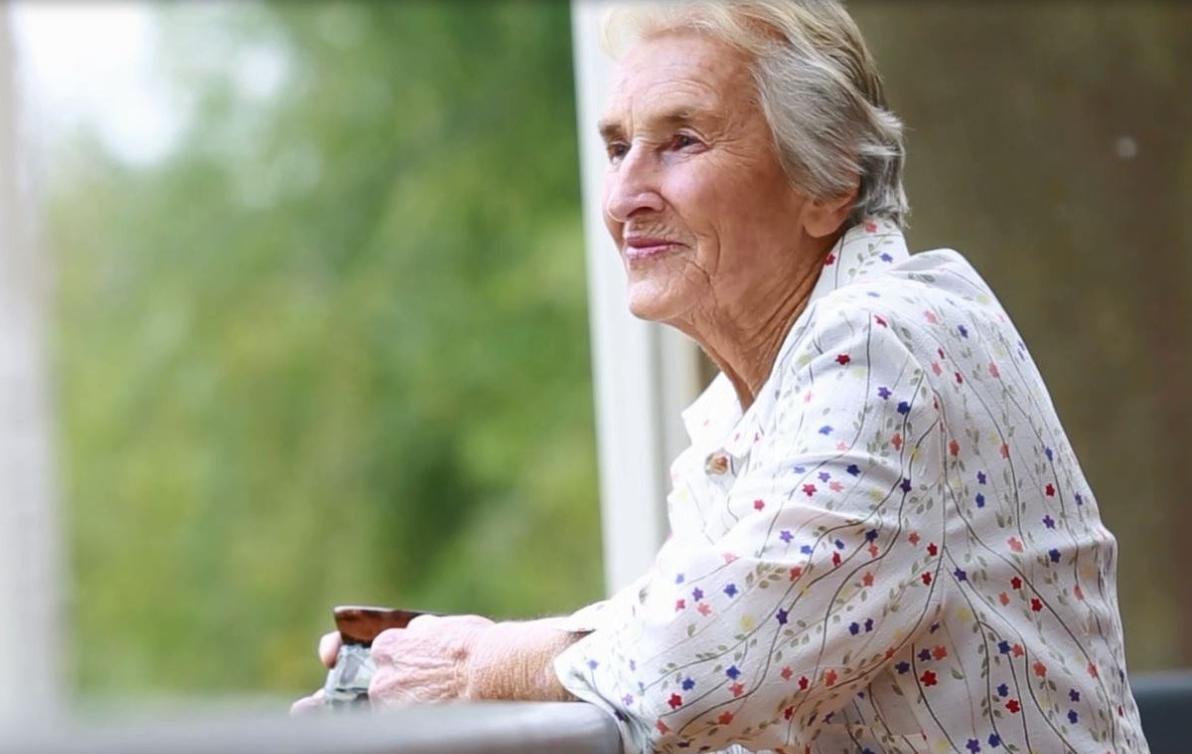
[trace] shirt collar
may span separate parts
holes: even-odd
[[[872,274],[887,269],[910,257],[904,237],[897,223],[881,218],[868,218],[847,230],[825,258],[820,276],[803,311],[807,314],[813,303],[836,290],[863,280]],[[727,377],[721,372],[691,405],[681,413],[682,419],[693,446],[702,447],[725,443],[728,434],[740,421],[742,414],[735,390]],[[791,346],[785,341],[774,364],[780,363],[782,354]],[[788,333],[797,330],[795,322]]]

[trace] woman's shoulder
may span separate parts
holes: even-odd
[[[792,331],[783,358],[795,367],[820,354],[861,350],[864,359],[911,355],[926,368],[956,348],[975,353],[1003,350],[1006,344],[1019,342],[1018,333],[988,285],[964,256],[950,248],[914,254],[894,265],[853,284],[841,286],[813,300]]]

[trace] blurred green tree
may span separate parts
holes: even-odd
[[[79,686],[87,694],[302,689],[321,679],[311,650],[335,603],[363,602],[517,617],[572,608],[601,594],[598,514],[568,11],[560,3],[351,2],[159,7],[164,71],[188,112],[185,131],[168,158],[146,167],[124,165],[84,138],[54,185],[45,232],[59,270],[56,354],[74,585],[73,619]]]

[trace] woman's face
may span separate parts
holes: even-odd
[[[746,54],[712,38],[692,33],[668,33],[639,42],[620,63],[600,129],[609,154],[603,197],[604,218],[627,270],[630,311],[639,318],[681,325],[703,317],[720,318],[755,306],[753,299],[775,290],[776,281],[789,280],[797,268],[802,235],[800,217],[807,198],[793,187],[783,171],[759,102]]]

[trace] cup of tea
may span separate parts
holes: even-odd
[[[333,709],[347,709],[368,705],[368,686],[375,669],[370,650],[373,640],[383,631],[392,628],[404,628],[416,617],[425,613],[419,611],[363,606],[338,606],[333,609],[335,623],[341,637],[341,643],[334,666],[328,673],[324,688],[325,703]]]

